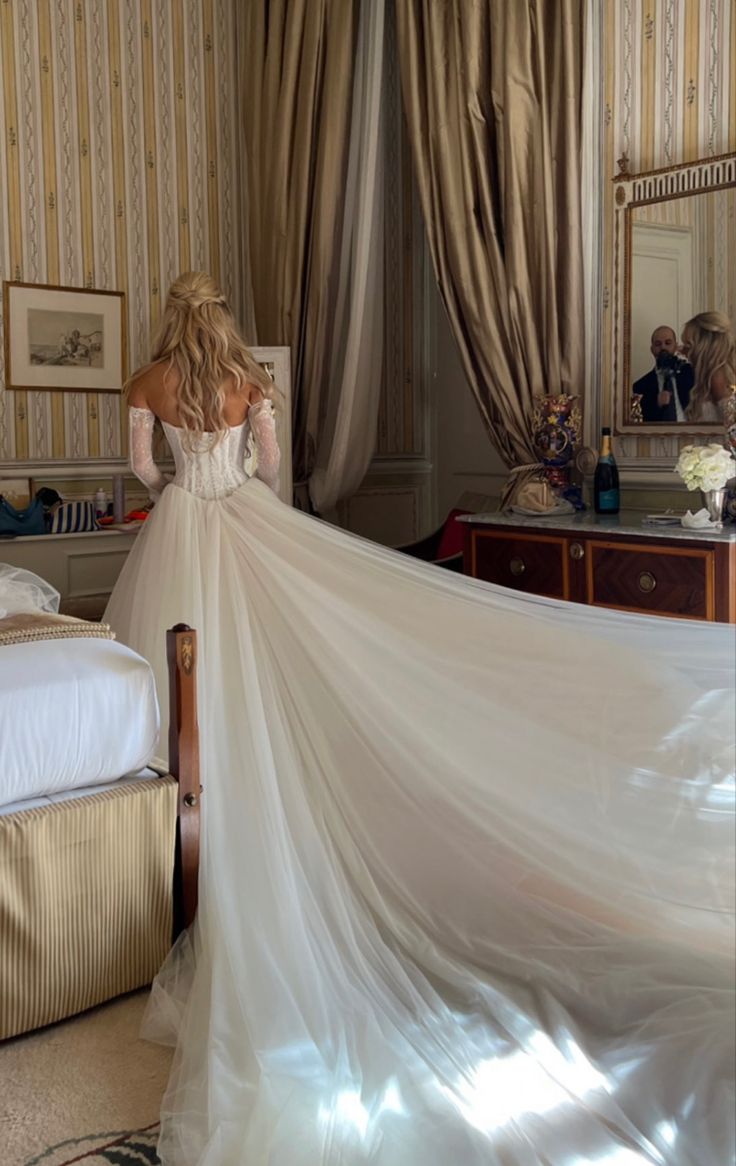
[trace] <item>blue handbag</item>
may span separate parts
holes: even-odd
[[[0,495],[0,538],[44,534],[46,530],[43,505],[40,499],[36,498],[24,509],[18,510]]]

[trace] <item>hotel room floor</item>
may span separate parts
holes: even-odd
[[[138,1033],[148,993],[144,990],[96,1008],[80,1016],[0,1044],[0,1161],[3,1166],[61,1166],[70,1161],[86,1166],[110,1160],[94,1151],[124,1131],[144,1130],[157,1122],[160,1103],[170,1067],[171,1050],[140,1040]],[[140,1162],[155,1162],[152,1150]],[[153,1133],[147,1139],[155,1146]]]

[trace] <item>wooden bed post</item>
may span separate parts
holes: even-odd
[[[196,632],[185,624],[178,624],[167,632],[167,657],[169,672],[170,711],[169,734],[169,770],[178,782],[178,804],[174,882],[174,938],[193,922],[197,907],[200,836],[200,797],[202,788],[200,784],[196,673],[197,659]]]

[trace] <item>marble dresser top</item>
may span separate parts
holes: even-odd
[[[646,523],[644,514],[633,512],[622,512],[614,516],[600,516],[591,510],[564,515],[539,515],[531,516],[509,513],[481,513],[458,516],[458,521],[481,525],[503,526],[539,530],[546,529],[584,534],[612,534],[653,538],[700,540],[715,542],[736,542],[736,523],[727,523],[720,529],[692,530],[678,525]]]

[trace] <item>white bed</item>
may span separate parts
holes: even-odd
[[[176,707],[170,770],[149,768],[159,737],[159,711],[152,669],[142,657],[110,638],[106,626],[59,617],[59,592],[34,574],[0,563],[0,1041],[66,1017],[150,982],[165,956],[174,932],[190,923],[197,905],[199,782],[196,715],[196,633],[182,625],[167,633],[171,699]]]
[[[142,770],[153,757],[159,734],[159,716],[153,674],[147,662],[126,647],[110,639],[80,637],[5,645],[0,648],[0,807],[36,798],[101,785]]]
[[[177,784],[172,774],[148,768],[159,740],[159,710],[152,669],[141,656],[106,636],[103,628],[58,629],[53,613],[44,614],[52,638],[0,642],[0,1040],[50,1023],[150,982],[171,943],[173,918],[172,884],[176,842]]]
[[[0,806],[0,818],[27,811],[61,805],[69,801],[109,792],[134,786],[138,783],[159,779],[163,776],[161,768],[157,766],[151,767],[147,766],[137,771],[127,774],[113,781],[105,782],[85,787],[81,787],[19,800]]]

